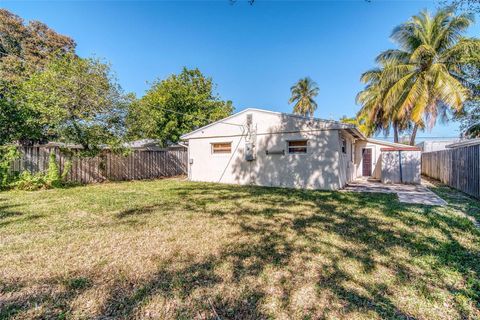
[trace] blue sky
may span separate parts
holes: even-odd
[[[181,71],[182,66],[197,67],[217,83],[217,90],[223,99],[232,100],[237,110],[253,107],[291,113],[292,106],[288,104],[290,86],[301,77],[309,76],[319,84],[320,92],[317,101],[319,106],[315,115],[320,118],[337,119],[344,115],[352,116],[360,109],[355,103],[355,96],[362,87],[359,78],[362,72],[374,66],[374,58],[381,51],[395,46],[389,38],[392,28],[425,8],[434,10],[439,2],[427,1],[308,1],[258,1],[252,6],[240,0],[233,5],[227,0],[209,1],[152,2],[90,2],[86,1],[70,2],[1,2],[0,6],[10,10],[27,20],[34,19],[42,21],[59,32],[70,36],[76,40],[80,56],[94,56],[103,58],[110,62],[124,90],[142,96],[151,81]],[[458,135],[458,124],[452,123],[446,125],[439,124],[430,132],[419,133],[419,137],[450,137]],[[468,34],[478,36],[480,29],[476,24]]]

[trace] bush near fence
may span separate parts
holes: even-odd
[[[67,181],[82,183],[93,183],[95,182],[129,180],[152,179],[163,177],[175,176],[187,174],[187,150],[138,151],[136,150],[130,152],[127,156],[116,154],[108,150],[101,151],[103,152],[95,157],[87,158],[75,156],[75,151],[64,153],[57,147],[19,147],[21,156],[11,164],[11,170],[17,172],[28,171],[33,173],[45,171],[48,168],[49,156],[51,152],[55,152],[57,162],[61,172],[69,159],[72,163],[70,172],[66,176]]]
[[[477,198],[480,198],[480,145],[469,146],[424,153],[422,155],[422,174],[441,181],[443,183]]]

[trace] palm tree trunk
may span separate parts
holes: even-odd
[[[415,145],[415,141],[418,128],[418,124],[415,124],[413,128],[413,129],[410,139],[410,145],[413,146]]]
[[[394,142],[397,143],[399,142],[398,131],[398,127],[396,122],[393,123],[394,137]]]

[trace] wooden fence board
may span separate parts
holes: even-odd
[[[21,157],[13,161],[11,165],[11,170],[16,172],[29,171],[33,173],[42,172],[48,170],[49,156],[52,151],[56,154],[56,160],[62,173],[67,161],[71,160],[72,166],[67,176],[67,180],[81,183],[88,183],[101,182],[107,180],[126,180],[149,179],[187,174],[187,150],[145,151],[132,151],[128,156],[123,156],[106,151],[100,155],[92,158],[83,158],[75,156],[70,157],[64,154],[57,148],[35,147],[19,147]]]
[[[432,152],[422,153],[422,174],[438,180],[445,184],[462,191],[474,197],[480,198],[480,145],[469,146]]]

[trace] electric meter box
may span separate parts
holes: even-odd
[[[253,143],[249,142],[248,141],[245,145],[245,160],[248,161],[252,161],[256,159],[255,147]]]

